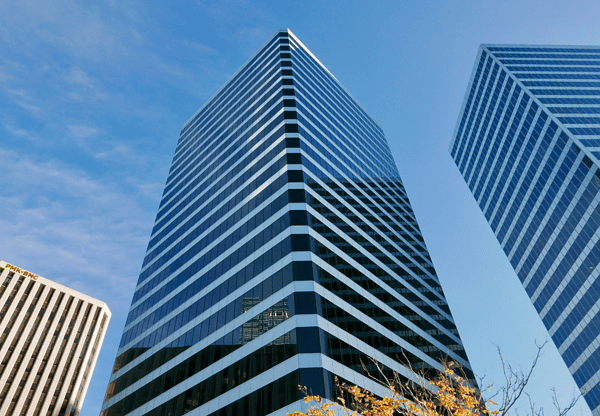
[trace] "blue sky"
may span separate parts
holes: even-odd
[[[86,416],[99,413],[126,316],[180,128],[278,28],[289,27],[381,125],[386,134],[475,372],[500,386],[503,380],[495,346],[501,348],[508,362],[526,368],[534,355],[535,340],[542,341],[548,336],[523,289],[449,155],[448,148],[478,47],[482,43],[599,44],[600,1],[527,1],[286,1],[146,2],[125,0],[73,1],[0,1],[0,197],[1,259],[106,301],[114,313],[81,415]],[[548,345],[530,389],[533,400],[551,412],[550,390],[553,386],[566,401],[577,388],[553,345]],[[590,413],[583,403],[574,415]]]

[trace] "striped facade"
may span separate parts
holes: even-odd
[[[600,47],[578,46],[481,45],[450,148],[450,153],[499,241],[594,415],[600,415],[600,245],[600,71]]]
[[[46,415],[50,416],[79,415],[111,315],[105,303],[19,268],[0,260],[0,416],[13,416]]]
[[[361,360],[376,374],[372,358],[388,372],[394,370],[406,377],[413,377],[405,360],[416,370],[438,369],[444,356],[463,363],[472,379],[470,366],[382,130],[302,43],[287,29],[277,32],[182,129],[126,324],[101,416],[230,415],[282,415],[302,408],[299,384],[331,399],[334,375],[380,394],[385,392],[361,367]]]

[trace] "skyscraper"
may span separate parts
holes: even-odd
[[[412,373],[400,361],[409,360],[413,369],[440,369],[439,360],[448,355],[471,371],[465,353],[382,130],[306,47],[288,29],[277,32],[183,127],[175,153],[105,399],[102,415],[251,415],[284,414],[301,408],[299,384],[323,396],[332,397],[332,375],[382,394],[383,390],[361,369],[361,360],[376,374],[370,356],[386,369],[410,377]]]
[[[451,154],[563,358],[594,414],[600,415],[600,278],[600,229],[600,48],[583,46],[481,45],[450,147]]]
[[[30,415],[49,416],[79,415],[111,315],[105,303],[73,290],[8,263],[0,260],[0,416],[26,416]]]

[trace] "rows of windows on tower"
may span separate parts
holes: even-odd
[[[543,46],[481,45],[450,147],[451,155],[485,216],[594,415],[600,414],[600,249],[600,48],[583,46]]]
[[[168,176],[128,316],[101,415],[253,415],[282,414],[302,408],[300,384],[325,397],[334,398],[334,376],[380,393],[382,387],[370,377],[378,366],[388,375],[395,371],[405,378],[415,377],[409,368],[431,377],[447,356],[463,364],[470,379],[473,375],[441,287],[381,127],[364,110],[289,29],[278,31],[183,127]]]
[[[111,315],[105,303],[13,265],[0,260],[0,414],[9,416],[50,415],[63,416],[68,415],[79,416]]]

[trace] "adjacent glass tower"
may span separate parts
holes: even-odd
[[[450,148],[451,155],[487,219],[586,400],[595,415],[600,414],[600,246],[600,47],[559,46],[481,45]]]
[[[162,198],[105,399],[102,416],[249,415],[283,414],[301,409],[299,385],[306,385],[315,393],[331,398],[333,375],[381,394],[382,388],[363,371],[361,361],[377,374],[371,358],[387,370],[411,377],[407,360],[414,369],[435,369],[446,355],[471,369],[382,130],[316,58],[287,30],[278,31],[183,127]]]

